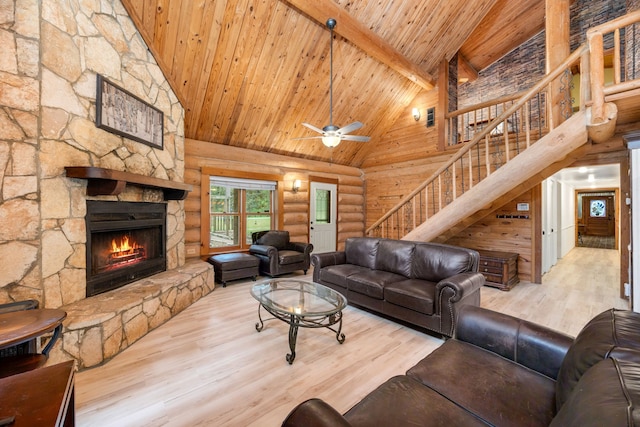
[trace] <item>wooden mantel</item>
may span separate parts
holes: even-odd
[[[65,169],[68,178],[88,179],[87,190],[87,196],[112,195],[118,195],[123,191],[127,184],[132,184],[144,187],[159,189],[163,191],[165,200],[184,200],[189,192],[192,191],[192,185],[182,183],[163,179],[126,172],[96,167],[89,167],[67,166]]]

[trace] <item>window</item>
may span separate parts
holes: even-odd
[[[605,217],[606,215],[606,200],[601,199],[597,199],[595,200],[591,200],[590,203],[590,216],[593,217]]]
[[[331,224],[331,217],[330,219],[331,212],[331,192],[328,190],[317,189],[316,192],[315,215],[315,219],[317,224]]]
[[[203,172],[203,186],[207,196],[202,198],[202,211],[203,249],[205,253],[224,252],[247,249],[252,243],[251,234],[256,231],[268,230],[276,228],[275,206],[277,181],[273,179],[254,179],[209,175]]]

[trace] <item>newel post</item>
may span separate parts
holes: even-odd
[[[603,41],[603,35],[599,32],[588,33],[588,38],[590,57],[590,76],[592,104],[591,111],[591,124],[603,123],[605,119],[604,105],[605,101],[604,90],[604,64]]]

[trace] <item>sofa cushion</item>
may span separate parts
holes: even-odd
[[[416,244],[412,264],[412,272],[411,277],[436,282],[463,272],[471,271],[473,264],[473,260],[469,252],[464,249],[445,245],[429,244]]]
[[[487,426],[471,414],[454,403],[442,397],[432,390],[405,376],[397,376],[391,378],[370,393],[343,415],[351,426],[422,426],[426,425],[435,426]]]
[[[289,242],[289,231],[284,231],[273,230],[266,233],[259,238],[256,242],[257,245],[261,245],[272,246],[278,249],[282,249],[286,248]]]
[[[627,310],[610,309],[594,317],[580,332],[569,349],[561,365],[556,386],[556,405],[559,410],[563,405],[584,373],[597,363],[606,358],[610,357],[637,360],[640,353],[640,314]]]
[[[376,268],[376,255],[380,239],[376,238],[348,238],[345,242],[345,249],[346,261],[347,263],[366,267],[372,270]]]
[[[376,270],[391,272],[401,275],[407,278],[411,276],[412,259],[416,243],[398,240],[381,240],[378,247],[376,258]]]
[[[555,413],[554,390],[555,382],[547,377],[488,351],[467,343],[452,339],[446,342],[408,371],[407,375],[419,381],[492,425],[509,426],[548,426]]]
[[[390,283],[396,282],[404,279],[404,277],[393,273],[383,271],[371,270],[362,272],[351,275],[346,279],[347,283],[347,289],[350,291],[366,295],[372,298],[382,300],[384,297],[383,288]]]
[[[289,250],[278,250],[278,261],[280,265],[285,265],[299,263],[305,261],[305,254],[301,252]]]
[[[368,268],[350,264],[340,264],[336,265],[332,265],[324,267],[320,270],[319,277],[320,281],[334,284],[346,289],[347,287],[347,277],[348,277],[354,274],[363,273],[369,271]]]
[[[584,373],[551,424],[552,427],[636,426],[640,424],[640,366],[636,363],[614,359],[606,359],[599,362]]]
[[[435,283],[417,279],[409,279],[389,284],[384,288],[384,299],[388,302],[397,305],[422,313],[429,315],[434,315]]]

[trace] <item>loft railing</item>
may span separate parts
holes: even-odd
[[[591,94],[586,93],[587,98],[592,100],[592,123],[600,123],[604,121],[606,115],[604,107],[606,97],[612,97],[620,93],[640,89],[640,10],[638,10],[588,30],[587,37],[591,58],[588,73],[591,79]],[[613,84],[605,86],[605,58],[612,56]]]
[[[551,82],[561,78],[560,90],[569,93],[571,75],[569,68],[579,63],[580,71],[580,111],[589,105],[592,109],[591,123],[599,123],[606,120],[605,105],[605,96],[639,88],[640,82],[636,67],[640,46],[640,29],[636,30],[640,17],[640,10],[589,30],[587,34],[588,43],[578,48],[559,66],[529,90],[515,96],[502,98],[449,113],[446,117],[446,133],[449,144],[462,143],[461,147],[451,159],[365,231],[365,235],[395,238],[401,238],[421,224],[511,160],[553,129],[553,121],[549,119]],[[604,59],[609,50],[613,50],[614,85],[604,87]],[[570,114],[570,97],[560,97],[560,102],[565,104],[562,109]]]

